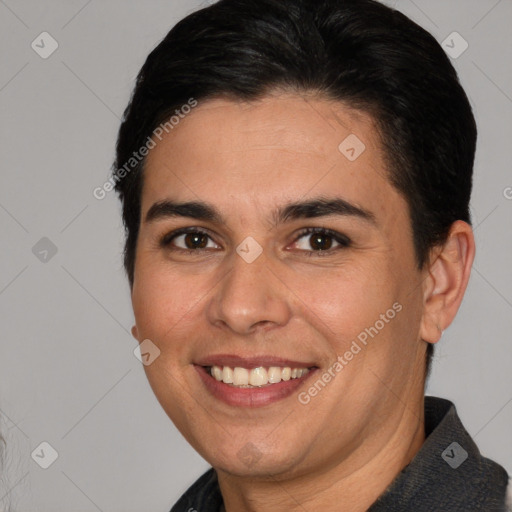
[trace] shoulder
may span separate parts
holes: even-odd
[[[436,397],[425,397],[425,442],[410,464],[403,469],[386,491],[373,505],[371,512],[390,511],[422,511],[451,512],[460,511],[505,512],[505,498],[509,477],[505,469],[495,462],[482,456],[476,444],[463,425],[452,402]]]

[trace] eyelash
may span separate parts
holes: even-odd
[[[309,257],[316,256],[327,256],[339,250],[349,248],[352,242],[347,236],[333,230],[326,228],[306,228],[300,231],[296,237],[293,243],[308,235],[319,234],[329,236],[340,245],[336,247],[323,250],[309,250],[299,249],[300,252]],[[178,237],[185,234],[194,234],[205,235],[213,240],[212,236],[203,228],[189,227],[174,231],[163,236],[160,241],[160,246],[175,251],[180,251],[190,255],[199,253],[202,249],[186,249],[178,247],[174,247],[170,248],[172,241]]]

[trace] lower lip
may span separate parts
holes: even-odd
[[[241,388],[233,386],[217,380],[210,375],[203,366],[194,365],[195,368],[207,389],[213,396],[232,406],[243,407],[259,407],[271,404],[288,397],[312,375],[317,369],[310,369],[308,373],[301,377],[261,387],[247,388]]]

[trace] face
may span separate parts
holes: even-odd
[[[297,475],[323,469],[342,460],[353,468],[366,462],[394,434],[410,403],[422,396],[425,344],[419,340],[422,311],[421,272],[417,270],[407,203],[389,182],[377,131],[370,116],[324,99],[280,94],[249,103],[217,99],[201,103],[152,149],[146,160],[132,299],[136,322],[134,334],[140,342],[149,339],[161,352],[144,370],[163,409],[194,448],[216,469],[238,475]]]

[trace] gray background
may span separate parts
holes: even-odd
[[[2,62],[0,81],[1,159],[0,216],[1,235],[0,296],[2,338],[0,358],[0,429],[7,441],[0,496],[18,511],[168,511],[180,494],[208,466],[181,437],[158,404],[148,384],[140,362],[132,354],[137,344],[130,334],[133,318],[121,257],[123,231],[116,197],[111,193],[100,202],[91,193],[108,178],[119,119],[127,103],[136,75],[146,56],[174,23],[200,5],[199,1],[174,0],[138,2],[106,1],[26,1],[0,0],[0,43]],[[469,43],[469,48],[453,62],[470,97],[480,129],[472,207],[477,245],[477,258],[468,291],[458,316],[439,344],[428,392],[454,400],[463,421],[483,453],[501,463],[512,475],[512,268],[512,94],[512,0],[404,0],[385,2],[400,9],[442,41],[455,30]],[[42,31],[48,31],[60,46],[48,59],[42,59],[30,46]],[[42,469],[30,455],[45,440],[58,452],[58,459],[47,469]],[[31,249],[45,236],[57,247],[57,253],[41,262]]]

